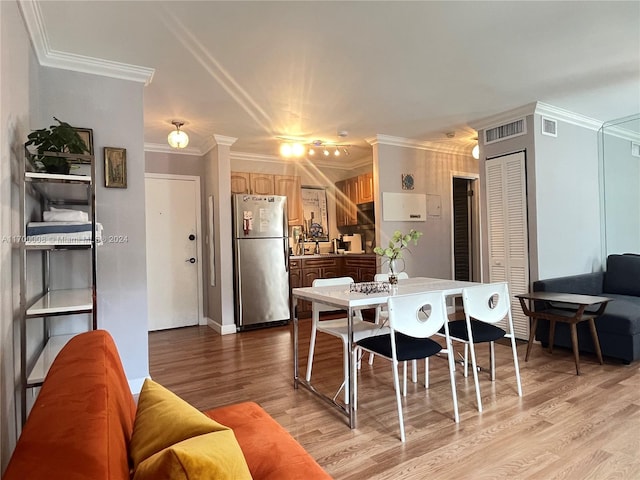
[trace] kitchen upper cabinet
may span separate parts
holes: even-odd
[[[365,203],[374,201],[373,190],[373,173],[366,173],[357,177],[358,185],[357,191],[358,199],[357,204]]]
[[[301,194],[301,181],[299,176],[283,175],[274,175],[274,187],[276,195],[282,195],[287,197],[287,203],[288,225],[303,225],[303,212]]]
[[[242,172],[231,172],[230,185],[232,194],[250,194],[251,192],[250,173]]]
[[[301,181],[299,176],[287,175],[279,175],[259,173],[231,172],[231,194],[280,195],[287,197],[287,213],[289,225],[302,225],[303,221],[303,211],[301,193]]]
[[[357,224],[358,183],[358,177],[354,177],[342,181],[336,182],[336,216],[337,226],[349,226]]]
[[[249,179],[250,179],[251,192],[250,193],[258,195],[281,195],[275,192],[274,181],[274,175],[268,174],[250,173]]]

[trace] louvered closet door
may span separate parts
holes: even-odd
[[[529,284],[528,239],[526,192],[525,159],[524,151],[513,154],[487,160],[485,166],[487,189],[488,244],[489,254],[489,282],[507,281],[509,285],[515,333],[518,338],[528,339],[529,321],[522,311],[518,300],[513,295],[528,292]]]

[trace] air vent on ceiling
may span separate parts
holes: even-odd
[[[514,137],[526,134],[526,128],[525,119],[524,118],[502,125],[490,128],[485,130],[485,144],[489,144],[504,140],[505,139]]]
[[[631,155],[636,157],[640,157],[640,144],[635,142],[631,142]]]
[[[542,134],[550,136],[557,137],[557,121],[549,118],[541,117],[541,130]]]

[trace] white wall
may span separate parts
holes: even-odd
[[[106,243],[98,249],[97,287],[98,307],[98,327],[109,331],[115,340],[128,378],[134,390],[140,386],[142,381],[148,374],[148,356],[145,215],[143,128],[143,85],[139,83],[45,67],[41,67],[39,88],[31,94],[37,103],[37,116],[30,127],[39,128],[50,125],[54,116],[75,126],[93,129],[94,149],[96,161],[96,202],[97,220],[103,224]],[[104,188],[103,147],[126,147],[127,159],[127,189]],[[107,241],[109,236],[127,236],[125,243]]]

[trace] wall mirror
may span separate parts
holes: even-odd
[[[631,116],[607,122],[602,127],[599,132],[600,181],[603,260],[610,254],[623,253],[640,253],[640,113]]]

